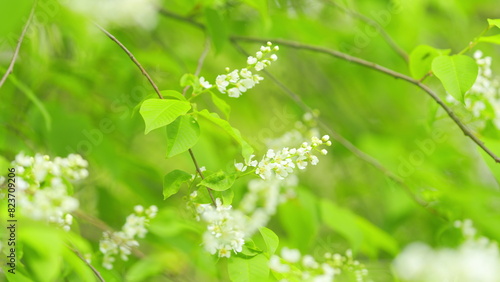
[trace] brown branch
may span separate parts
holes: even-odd
[[[19,52],[24,38],[34,15],[34,12],[36,8],[38,0],[35,0],[31,9],[31,11],[27,21],[18,40],[13,56],[11,60],[8,68],[6,72],[0,80],[0,88],[2,87],[5,82],[7,78],[13,71],[15,63],[18,57]]]
[[[148,80],[154,89],[160,99],[164,99],[160,92],[159,89],[151,78],[149,74],[147,72],[138,61],[135,57],[119,40],[106,30],[102,27],[95,23],[96,26],[103,32],[123,50],[135,64],[140,70],[142,73]],[[191,149],[188,149],[189,152],[193,161],[194,162],[198,172],[202,178],[203,180],[203,176],[200,171],[194,155]],[[207,188],[207,190],[212,200],[214,205],[216,205],[216,203],[214,199],[212,194],[211,189]]]
[[[332,0],[325,0],[325,2],[337,8],[347,14],[364,22],[369,25],[373,27],[378,31],[389,46],[400,56],[408,63],[409,60],[408,55],[392,38],[384,29],[382,25],[370,18],[358,12],[344,7]]]
[[[110,33],[102,27],[96,23],[93,23],[104,33],[122,49],[129,57],[140,70],[141,72],[147,79],[154,89],[160,99],[163,99],[163,96],[161,94],[159,89],[154,82],[148,73],[137,60],[133,54],[115,37]]]
[[[358,64],[365,67],[375,70],[398,79],[401,79],[415,85],[426,92],[441,108],[443,108],[448,115],[458,126],[466,136],[467,136],[492,158],[495,162],[500,163],[500,158],[494,153],[478,138],[472,132],[458,117],[453,111],[453,110],[444,103],[435,92],[426,85],[419,81],[408,76],[369,61],[364,60],[360,58],[351,56],[347,54],[334,50],[318,46],[303,44],[298,42],[279,39],[270,39],[250,37],[240,36],[232,36],[232,40],[256,42],[265,42],[270,41],[281,45],[288,46],[293,48],[313,51],[330,55],[334,57]]]

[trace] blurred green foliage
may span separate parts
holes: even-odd
[[[374,282],[391,280],[390,262],[400,248],[413,241],[422,241],[437,246],[450,244],[449,231],[455,219],[472,218],[481,234],[500,241],[499,167],[470,141],[424,92],[410,84],[354,64],[313,52],[280,45],[279,60],[268,70],[313,109],[317,109],[325,123],[401,178],[415,196],[429,203],[428,207],[419,206],[401,186],[336,142],[318,166],[301,175],[297,199],[283,205],[268,227],[280,236],[280,244],[300,249],[303,253],[343,252],[350,247],[367,267]],[[176,169],[195,172],[188,152],[166,159],[166,130],[156,130],[144,136],[144,123],[135,107],[155,92],[124,52],[86,19],[56,1],[40,0],[35,19],[26,37],[13,73],[0,90],[0,156],[9,161],[19,152],[65,156],[76,151],[90,162],[90,178],[75,187],[75,195],[80,201],[80,210],[118,229],[135,205],[156,205],[161,209],[141,250],[146,257],[117,263],[113,271],[107,271],[95,263],[107,280],[150,281],[218,281],[240,276],[235,271],[245,260],[218,263],[200,247],[201,231],[184,208],[185,190],[163,201],[163,175]],[[247,59],[228,39],[232,35],[287,39],[335,49],[375,62],[406,74],[411,74],[406,63],[370,26],[323,1],[289,0],[220,0],[162,1],[161,8],[207,26],[212,46],[200,74],[213,81],[226,67],[239,68]],[[487,26],[486,18],[498,18],[500,7],[495,0],[470,1],[418,0],[397,2],[359,0],[338,2],[377,21],[408,54],[421,43],[456,54]],[[160,13],[156,29],[109,27],[110,31],[130,50],[149,72],[160,89],[182,91],[179,82],[184,73],[194,73],[205,42],[204,32],[189,22]],[[219,96],[232,107],[229,121],[260,154],[265,153],[264,139],[277,137],[293,128],[304,112],[287,94],[267,77],[259,86],[237,99]],[[57,273],[45,273],[48,268],[72,280],[90,275],[87,268],[64,248],[62,235],[42,228],[31,231],[41,236],[24,242],[24,249],[46,255],[32,264],[26,256],[27,273],[36,277],[42,272],[52,279]],[[201,137],[193,149],[201,166],[215,172],[232,166],[234,159],[241,160],[238,144],[219,127],[200,119]],[[6,70],[33,0],[0,3],[0,63]],[[79,227],[74,231],[91,242],[81,248],[97,256],[101,231],[88,222],[77,218]],[[480,42],[476,48],[493,57],[493,71],[500,74],[500,47]],[[236,202],[246,189],[245,179],[239,179],[233,185]],[[444,89],[434,76],[425,81],[444,98]],[[500,155],[500,140],[481,137],[493,151]],[[200,108],[217,109],[207,95],[196,101]],[[80,273],[64,272],[60,257],[73,263]],[[260,43],[238,42],[248,53],[257,48]],[[32,230],[30,222],[19,237]],[[1,171],[8,165],[2,160]]]

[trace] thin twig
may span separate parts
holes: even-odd
[[[321,119],[317,118],[318,123],[322,129],[328,133],[331,137],[351,152],[360,159],[366,162],[376,169],[380,171],[389,178],[403,187],[404,190],[416,203],[425,208],[430,212],[443,218],[446,218],[436,210],[428,205],[429,204],[416,196],[406,184],[403,179],[382,165],[378,160],[364,152],[358,148],[348,140],[329,126]],[[303,101],[299,95],[294,92],[279,80],[268,72],[266,70],[262,71],[289,96],[295,103],[301,107],[304,112],[312,112],[312,109]],[[246,56],[250,55],[234,40],[232,40],[233,45],[242,53]]]
[[[318,46],[303,44],[298,42],[279,39],[272,39],[238,36],[232,36],[231,38],[235,40],[255,42],[265,42],[270,41],[274,43],[295,48],[313,51],[330,55],[347,61],[352,62],[388,75],[398,79],[401,79],[415,85],[425,91],[439,106],[445,110],[448,115],[459,127],[466,136],[467,136],[492,158],[495,162],[500,163],[500,158],[494,153],[478,138],[472,132],[458,117],[453,111],[453,110],[444,103],[435,92],[426,85],[419,81],[408,76],[369,61],[364,60],[360,58],[351,56],[342,52]]]
[[[14,68],[15,63],[18,57],[19,52],[24,38],[34,15],[34,12],[36,8],[38,1],[39,0],[35,0],[31,9],[31,11],[27,21],[18,40],[14,53],[8,68],[6,72],[3,76],[0,81],[0,88],[2,87],[10,73],[12,73]]]
[[[375,28],[381,35],[388,45],[400,56],[407,62],[409,61],[408,55],[392,38],[384,29],[382,25],[370,18],[358,12],[344,7],[332,0],[325,0],[325,2],[337,8],[347,14],[362,21],[371,26]]]
[[[195,72],[195,76],[198,76],[202,70],[203,64],[210,50],[210,46],[211,42],[210,38],[207,36],[206,35],[205,43],[203,51],[198,60],[197,67]]]
[[[99,281],[103,282],[105,281],[98,270],[90,263],[86,260],[83,256],[76,248],[70,246],[66,246],[74,253],[90,268],[98,279],[99,279]]]
[[[92,225],[102,230],[102,231],[111,233],[115,231],[105,223],[98,218],[92,216],[84,213],[83,211],[79,210],[78,209],[74,215],[88,222]],[[146,255],[137,247],[132,247],[131,250],[134,255],[135,256],[140,259],[142,259],[146,257]],[[173,278],[173,274],[171,274],[165,271],[164,273],[163,271],[163,276],[168,277],[169,281]]]
[[[95,23],[96,26],[103,32],[113,41],[118,45],[119,45],[122,50],[125,51],[130,58],[141,71],[142,73],[148,80],[154,89],[160,99],[164,99],[159,90],[159,89],[151,78],[147,71],[145,70],[135,57],[119,40],[106,30],[102,27]],[[202,178],[203,180],[203,175],[201,174],[195,157],[191,149],[188,149],[189,152],[193,161],[194,162],[198,172]],[[214,199],[212,194],[211,189],[207,188],[207,190],[212,200],[214,205],[216,205],[216,203]]]
[[[154,82],[148,73],[137,60],[133,54],[115,37],[110,33],[102,27],[96,23],[93,23],[104,33],[122,49],[129,57],[140,70],[142,74],[146,77],[154,89],[160,99],[163,99],[163,96],[161,94],[159,89]]]
[[[197,172],[200,176],[202,180],[205,179],[205,178],[201,169],[198,164],[193,152],[190,148],[189,151],[189,152],[195,166]],[[208,187],[206,187],[208,193],[210,197],[213,204],[214,205],[216,206],[216,202],[212,193],[212,189]]]
[[[206,29],[205,28],[205,25],[202,24],[197,22],[190,18],[174,13],[162,8],[159,9],[160,14],[161,14],[167,17],[181,21],[185,22],[202,30]]]
[[[206,36],[204,48],[198,60],[196,69],[194,75],[197,76],[199,75],[203,66],[204,61],[210,49],[210,44],[211,42],[209,37],[207,36]],[[187,91],[190,87],[190,85],[187,85],[183,90],[182,94],[185,95]]]

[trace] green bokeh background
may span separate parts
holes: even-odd
[[[353,246],[352,238],[331,230],[318,217],[320,199],[326,199],[364,218],[393,238],[400,249],[410,242],[422,241],[434,246],[453,245],[452,220],[472,218],[481,233],[495,240],[500,240],[499,167],[476,147],[424,92],[410,84],[366,68],[322,54],[280,46],[279,59],[268,70],[313,109],[317,109],[326,124],[403,179],[412,192],[447,218],[440,217],[414,202],[400,186],[335,141],[327,156],[320,157],[320,164],[301,174],[299,199],[282,207],[269,226],[280,236],[282,246],[296,247],[305,253],[342,252],[353,247],[357,258],[367,265],[374,281],[386,281],[392,278],[390,263],[394,255],[366,238],[362,239],[369,247]],[[19,152],[65,156],[76,151],[90,162],[90,177],[76,187],[76,197],[80,198],[81,210],[118,229],[135,205],[157,205],[162,212],[144,247],[147,262],[158,262],[179,281],[228,279],[223,270],[215,271],[209,256],[200,251],[198,230],[189,223],[190,215],[183,211],[186,189],[164,202],[162,195],[162,176],[176,168],[195,173],[188,152],[165,160],[165,132],[161,129],[144,136],[144,123],[135,108],[153,89],[124,52],[86,19],[57,2],[42,0],[37,8],[35,20],[25,39],[12,75],[18,84],[8,80],[0,90],[0,150],[3,166]],[[227,34],[292,40],[344,51],[403,73],[409,74],[407,64],[387,44],[380,35],[368,35],[366,24],[321,1],[290,0],[214,1],[162,1],[161,7],[205,24],[205,9],[214,9],[224,20],[222,25]],[[381,22],[388,34],[408,53],[421,43],[458,53],[487,26],[486,18],[499,18],[500,8],[496,0],[475,1],[417,0],[400,2],[394,11],[392,1],[339,1],[339,3]],[[188,23],[159,15],[155,29],[108,27],[110,31],[130,50],[149,72],[161,90],[182,90],[178,83],[183,73],[194,73],[205,42],[205,34]],[[259,155],[266,151],[262,137],[275,138],[292,129],[305,112],[268,77],[237,100],[221,95],[232,107],[230,121],[256,149]],[[218,129],[202,123],[202,138],[193,149],[200,164],[213,171],[228,168],[239,155],[237,144]],[[32,1],[0,3],[0,65],[5,69],[8,65],[18,37],[28,15]],[[226,68],[241,68],[247,58],[234,47],[221,30],[206,59],[201,74],[211,81]],[[100,231],[81,219],[79,230],[96,252]],[[118,264],[108,278],[123,279],[132,268],[146,267],[136,259]],[[493,73],[500,73],[500,46],[479,44],[476,48],[493,57]],[[36,96],[51,117],[47,120],[19,84],[23,85]],[[432,77],[425,81],[444,98],[444,89],[436,78]],[[260,47],[259,43],[239,42],[246,52],[252,53]],[[500,141],[480,136],[499,155]],[[420,157],[422,161],[412,165],[410,173],[402,172],[402,166]],[[290,218],[305,228],[296,231],[286,227]],[[308,214],[304,219],[293,217],[298,205]],[[246,180],[235,184],[237,197],[244,191]],[[208,100],[198,99],[199,106],[215,110]],[[431,146],[427,153],[418,145],[426,142]],[[430,141],[436,133],[443,136],[438,142]],[[224,269],[224,262],[220,262],[218,269]]]

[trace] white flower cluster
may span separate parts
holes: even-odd
[[[311,139],[311,143],[305,142],[298,148],[284,148],[275,152],[275,149],[269,149],[260,162],[253,160],[254,155],[251,156],[249,160],[246,160],[244,164],[240,163],[235,164],[236,169],[240,171],[245,171],[248,166],[256,168],[255,173],[259,175],[262,179],[268,179],[274,176],[279,179],[283,179],[293,173],[295,168],[299,168],[301,170],[305,169],[309,163],[312,165],[317,165],[319,161],[318,157],[312,154],[312,149],[319,151],[321,154],[326,155],[328,150],[324,149],[320,150],[316,147],[323,145],[331,146],[331,142],[328,135],[324,135],[321,139],[313,136]]]
[[[230,257],[232,252],[237,253],[242,251],[242,248],[245,242],[244,238],[250,235],[246,232],[248,228],[247,224],[247,219],[242,212],[233,209],[231,205],[223,205],[218,197],[216,200],[216,207],[210,204],[199,204],[197,207],[197,212],[199,216],[207,225],[207,229],[203,236],[204,247],[210,254],[216,254],[220,257]],[[196,192],[190,196],[192,197],[196,197]]]
[[[87,177],[88,173],[87,169],[88,163],[79,155],[71,154],[66,158],[56,157],[52,162],[49,156],[45,155],[37,154],[33,157],[24,155],[24,153],[19,153],[15,158],[12,164],[16,170],[16,185],[19,193],[17,197],[22,215],[37,220],[41,220],[56,224],[62,227],[64,230],[69,231],[73,218],[70,213],[74,211],[78,208],[79,204],[78,200],[70,196],[67,192],[70,190],[68,181],[76,181]]]
[[[449,248],[435,249],[423,243],[413,243],[406,247],[397,257],[393,264],[396,274],[405,281],[429,281],[427,282],[453,281],[476,282],[474,281],[493,282],[499,281],[500,273],[500,253],[497,244],[484,237],[480,237],[476,238],[476,230],[472,225],[472,221],[466,220],[463,222],[456,222],[456,227],[460,228],[465,239],[463,243],[454,249]]]
[[[158,0],[75,0],[67,0],[63,2],[65,6],[94,20],[98,23],[105,26],[112,25],[116,25],[124,27],[129,26],[139,26],[146,29],[151,29],[155,27],[157,23],[157,10],[156,6],[160,4]]]
[[[215,82],[217,89],[222,93],[227,93],[229,97],[237,98],[260,82],[263,78],[262,76],[252,73],[252,68],[256,71],[261,71],[265,68],[271,65],[272,62],[277,60],[278,58],[276,54],[270,54],[274,51],[278,51],[280,47],[276,46],[272,47],[272,43],[267,41],[267,46],[261,46],[260,51],[256,52],[255,56],[249,56],[247,59],[247,66],[240,70],[236,69],[232,71],[228,68],[226,68],[227,74],[218,75]],[[202,87],[206,89],[215,87],[207,81],[204,77],[200,77],[199,82]]]
[[[352,257],[352,252],[348,250],[345,256],[338,254],[325,253],[323,262],[321,263],[315,260],[313,256],[309,255],[302,256],[299,250],[284,247],[281,251],[281,257],[274,255],[270,257],[269,266],[274,272],[279,273],[286,279],[292,281],[303,281],[326,282],[330,282],[335,280],[335,276],[339,275],[343,272],[349,272],[353,274],[358,282],[363,282],[368,274],[368,272],[366,268]]]
[[[146,228],[148,225],[150,220],[155,217],[159,209],[154,204],[145,210],[143,206],[138,205],[134,207],[134,213],[129,215],[126,220],[126,222],[120,232],[103,232],[103,238],[99,244],[99,248],[104,256],[102,265],[107,269],[112,269],[115,256],[119,254],[122,260],[127,261],[133,247],[138,247],[139,244],[135,237],[144,238],[148,231]]]
[[[490,56],[484,57],[482,52],[478,50],[474,54],[474,58],[479,67],[477,79],[472,87],[465,95],[465,106],[468,111],[472,113],[473,117],[477,119],[476,124],[481,129],[485,128],[487,122],[491,121],[496,128],[500,130],[500,82],[498,78],[494,77],[491,69],[492,59]],[[449,95],[447,97],[448,101],[458,104],[458,101]]]

